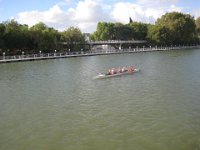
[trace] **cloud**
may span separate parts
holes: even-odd
[[[71,26],[79,27],[83,32],[95,32],[97,23],[101,21],[110,22],[115,22],[128,23],[130,17],[135,21],[153,23],[160,17],[167,12],[176,11],[182,11],[183,8],[175,6],[176,0],[153,0],[155,1],[149,0],[139,0],[135,3],[131,2],[123,2],[113,1],[116,3],[112,4],[110,2],[106,2],[102,0],[83,0],[76,2],[69,0],[65,0],[53,6],[45,11],[40,11],[36,10],[24,12],[19,13],[15,18],[18,22],[23,24],[27,24],[31,26],[39,22],[43,22],[47,25],[55,28],[59,30],[64,30]],[[167,4],[169,5],[163,5],[163,3]],[[154,4],[154,6],[150,5]]]
[[[135,3],[142,5],[144,5],[149,7],[152,6],[150,7],[154,6],[152,7],[160,6],[164,6],[168,5],[169,6],[171,4],[175,4],[180,0],[139,0]]]
[[[108,9],[109,9],[108,5],[105,5],[100,2],[102,1],[96,0],[85,0],[83,1],[79,1],[76,7],[75,8],[71,8],[71,15],[74,17],[71,17],[71,19],[72,21],[77,23],[78,25],[78,27],[87,32],[90,30],[94,30],[93,31],[97,28],[96,27],[97,22],[104,21],[109,21],[112,19],[104,12]]]
[[[105,9],[104,6],[99,0],[85,0],[83,1],[79,1],[75,7],[73,9],[72,7],[67,9],[68,10],[61,9],[61,5],[56,5],[46,11],[37,11],[37,10],[19,13],[15,18],[19,23],[27,24],[31,26],[39,22],[43,22],[48,25],[52,26],[60,30],[63,30],[71,26],[79,27],[83,32],[91,32],[95,31],[97,22],[102,21],[109,21],[111,20],[108,15],[107,16],[105,12],[109,9],[108,5],[104,5],[107,7]]]
[[[155,1],[149,0],[139,0],[135,3],[125,2],[119,2],[114,5],[112,13],[111,13],[113,17],[115,20],[120,22],[127,23],[129,22],[129,17],[131,17],[133,21],[143,22],[150,23],[154,23],[156,20],[167,12],[177,11],[179,12],[183,11],[183,9],[182,7],[178,7],[174,4],[172,4],[177,2],[177,0],[153,0]]]
[[[102,6],[98,1],[90,0],[86,0],[84,1],[80,1],[75,9],[73,9],[74,13],[74,17],[73,20],[80,22],[92,22],[96,21],[103,20],[105,19],[105,15],[107,14],[104,14]]]
[[[179,12],[183,11],[183,7],[178,7],[172,4],[168,10],[168,12],[173,12],[174,11]]]
[[[196,20],[199,16],[200,18],[200,8],[198,9],[194,9],[192,13],[194,16]]]
[[[48,10],[43,12],[38,11],[36,10],[28,12],[23,12],[19,13],[15,19],[19,22],[25,24],[27,24],[31,26],[39,22],[43,22],[49,24],[47,23],[54,24],[59,24],[65,20],[68,15],[68,14],[62,11],[58,5],[56,5],[54,6]]]
[[[164,14],[165,11],[161,9],[149,8],[143,8],[145,7],[138,4],[130,3],[119,2],[121,3],[116,3],[114,6],[113,13],[112,11],[113,18],[117,21],[125,23],[128,23],[129,21],[129,17],[131,17],[133,21],[142,22],[150,23],[148,22],[154,23],[157,18]],[[120,11],[123,10],[125,11]]]

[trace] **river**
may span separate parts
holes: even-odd
[[[123,54],[83,57],[27,62],[0,64],[0,149],[3,150],[134,150],[200,150],[200,144],[200,49],[189,49],[187,50],[180,50]],[[105,79],[94,80],[93,77],[100,72],[105,72],[111,67],[128,66],[133,65],[140,68],[141,72],[130,75]]]

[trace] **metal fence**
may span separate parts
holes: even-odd
[[[6,53],[2,54],[4,55],[0,57],[0,63],[12,62],[23,61],[41,60],[46,59],[54,59],[59,58],[76,57],[87,56],[102,55],[115,54],[128,53],[141,52],[160,51],[172,50],[179,49],[185,49],[200,48],[200,45],[197,45],[193,46],[180,46],[162,47],[147,47],[143,46],[142,48],[136,47],[137,48],[120,49],[108,50],[110,49],[105,50],[91,51],[83,51],[73,52],[51,53],[43,53],[37,54],[25,55],[24,53],[21,55],[11,56],[7,56]]]

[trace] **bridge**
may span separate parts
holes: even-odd
[[[72,43],[66,42],[65,42],[60,43],[64,45],[73,44],[88,45],[103,45],[118,44],[136,44],[147,43],[147,41],[143,40],[129,40],[125,41],[121,40],[110,40],[106,41],[88,41],[87,43],[73,42]]]
[[[120,48],[118,49],[121,49],[122,45],[123,44],[135,44],[139,45],[140,44],[144,44],[148,42],[144,40],[126,40],[128,41],[120,40],[109,40],[107,41],[89,41],[85,43],[75,42],[70,43],[68,42],[63,42],[60,44],[64,46],[71,45],[88,45],[90,50],[91,48],[92,50],[92,47],[99,45],[103,46],[108,45],[114,45]]]
[[[142,40],[129,40],[125,41],[119,40],[109,40],[107,41],[90,41],[89,44],[94,45],[101,45],[116,44],[134,44],[145,43],[148,41]]]

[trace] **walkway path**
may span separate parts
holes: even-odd
[[[71,54],[73,53],[54,53],[40,54],[26,55],[10,56],[6,56],[0,57],[0,63],[18,62],[23,61],[33,61],[37,60],[54,59],[61,58],[78,57],[91,56],[100,55],[117,54],[131,53],[144,52],[161,51],[165,51],[179,49],[187,49],[200,48],[200,45],[196,45],[198,46],[188,46],[170,47],[152,47],[144,48],[146,47],[140,48],[129,49],[106,51],[90,52],[91,51],[83,52],[78,52]]]

